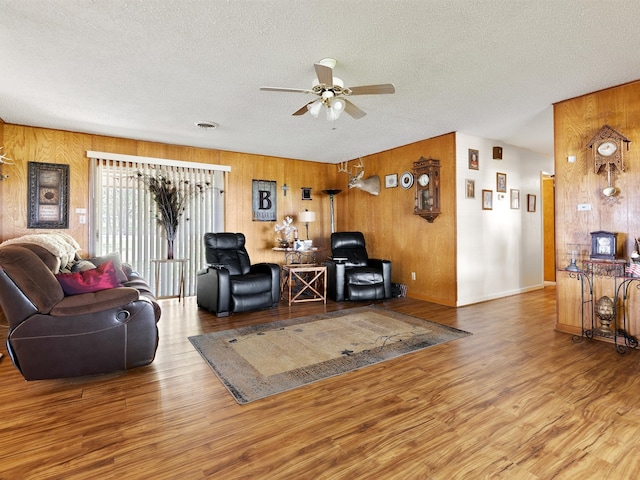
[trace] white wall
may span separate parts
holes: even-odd
[[[499,142],[471,136],[458,132],[456,136],[457,190],[457,305],[460,306],[519,293],[543,287],[543,245],[541,191],[541,171],[553,172],[553,158]],[[479,170],[468,169],[468,149],[479,150]],[[496,193],[496,172],[507,174],[507,193]],[[482,210],[482,189],[493,191],[493,210]],[[510,192],[513,188],[520,190],[520,209],[511,209]],[[465,198],[466,179],[475,180],[475,198]],[[536,212],[527,211],[527,194],[536,195]],[[493,160],[493,146],[503,146],[503,160]]]

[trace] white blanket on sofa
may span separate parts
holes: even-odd
[[[63,232],[53,233],[30,234],[7,240],[1,243],[0,247],[7,245],[21,243],[27,243],[39,245],[47,250],[59,259],[60,263],[56,272],[72,263],[76,257],[76,253],[80,250],[80,246],[74,238]]]

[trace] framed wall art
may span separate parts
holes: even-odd
[[[479,170],[479,151],[474,149],[469,149],[468,152],[468,168],[474,170]]]
[[[276,193],[276,181],[258,180],[252,180],[252,221],[276,221],[277,212]]]
[[[483,189],[482,192],[482,209],[485,210],[492,210],[493,196],[493,191],[491,190],[487,190]]]
[[[527,211],[530,212],[535,212],[536,210],[536,195],[532,194],[528,194],[527,197]]]
[[[510,204],[511,209],[519,209],[520,207],[520,191],[517,189],[512,189],[510,190],[510,194],[511,206]]]
[[[496,175],[496,190],[497,192],[506,193],[507,191],[507,174],[498,172]]]
[[[311,194],[312,188],[308,187],[302,187],[301,190],[302,190],[302,194],[301,199],[304,200],[312,200]]]
[[[470,179],[466,179],[465,182],[465,198],[475,198],[475,181]]]
[[[68,214],[69,204],[69,165],[34,162],[28,162],[28,228],[59,229],[69,228]]]
[[[398,175],[396,174],[385,175],[385,188],[396,188],[398,185]]]

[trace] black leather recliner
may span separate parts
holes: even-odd
[[[331,234],[331,245],[332,257],[323,263],[327,268],[327,291],[329,298],[335,301],[352,300],[374,300],[391,298],[391,262],[387,260],[369,258],[366,249],[365,240],[362,232],[336,232]]]
[[[280,268],[277,264],[267,263],[262,263],[251,265],[249,256],[245,247],[245,236],[241,233],[206,233],[204,236],[206,260],[209,266],[197,273],[197,305],[213,313],[218,317],[224,317],[232,313],[270,308],[278,305],[280,298]]]

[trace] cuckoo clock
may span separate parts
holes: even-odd
[[[439,160],[421,158],[416,162],[414,162],[415,192],[415,197],[414,214],[419,215],[431,224],[441,212],[440,207],[440,164]]]
[[[589,142],[588,147],[592,148],[594,161],[594,169],[595,173],[608,173],[614,170],[621,172],[625,171],[623,152],[623,146],[627,148],[630,142],[626,137],[607,125],[604,125]]]

